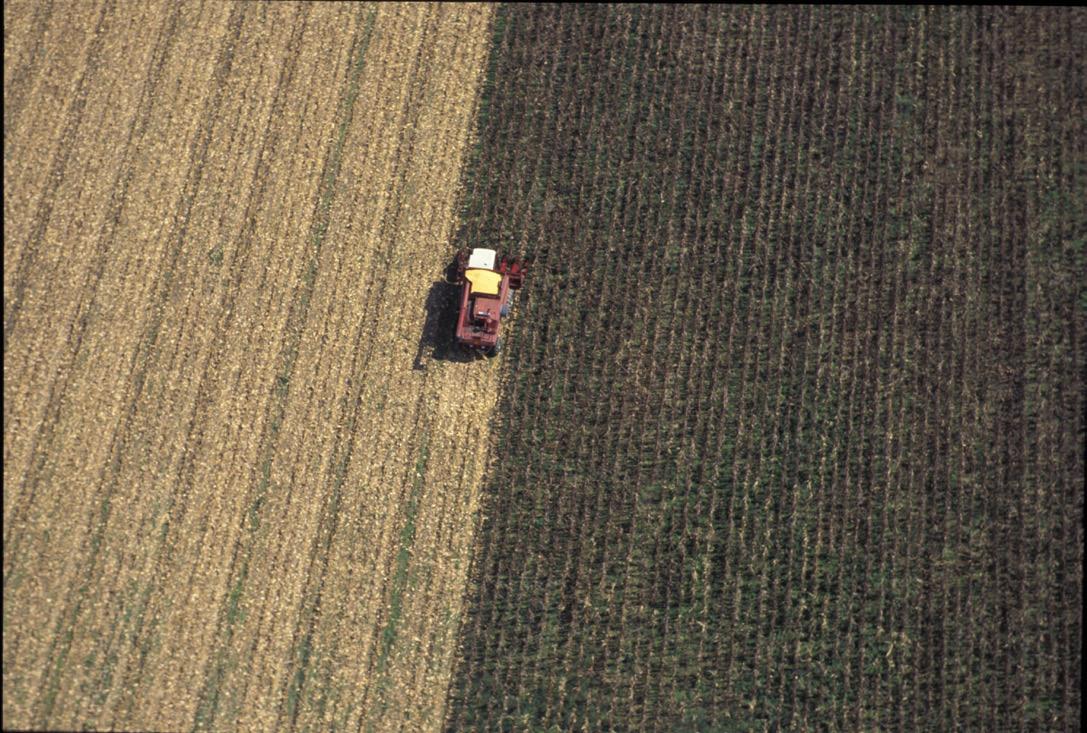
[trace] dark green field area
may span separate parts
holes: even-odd
[[[1081,722],[1085,313],[1087,12],[1072,9],[772,8],[505,6],[500,9],[459,243],[533,255],[536,263],[506,352],[511,373],[499,406],[495,455],[447,723],[449,730],[1078,730]]]

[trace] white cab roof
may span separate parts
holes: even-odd
[[[496,251],[492,249],[474,248],[471,253],[468,262],[467,269],[478,269],[493,270],[496,256]]]

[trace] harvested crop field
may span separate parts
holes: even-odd
[[[4,545],[3,726],[22,728],[329,730],[433,728],[441,725],[499,365],[433,360],[417,370],[428,297],[450,254],[456,198],[488,49],[492,8],[480,5],[15,2],[4,6]]]

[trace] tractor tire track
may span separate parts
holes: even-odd
[[[347,427],[333,446],[331,463],[335,471],[330,497],[326,498],[310,552],[304,583],[309,593],[303,593],[303,600],[311,596],[314,600],[299,613],[292,644],[292,658],[300,655],[291,687],[282,698],[288,708],[280,713],[289,717],[292,731],[297,725],[299,706],[291,701],[303,693],[309,665],[309,652],[316,629],[316,620],[321,614],[323,593],[331,555],[331,548],[335,539],[343,486],[352,458],[357,437],[356,430],[376,341],[360,324],[354,339],[350,372],[354,394],[348,397],[348,404],[352,405]],[[395,181],[391,190],[394,194],[402,193],[418,135],[423,106],[417,102],[417,85],[428,77],[432,70],[422,65],[424,57],[431,61],[426,42],[433,33],[436,17],[431,12],[421,30],[417,49],[405,78],[411,80],[408,93],[401,112],[405,117],[414,110],[415,114],[409,121],[393,128],[406,130],[398,136],[389,179]],[[378,241],[388,243],[378,259],[388,267],[394,267],[397,242],[394,226],[399,222],[404,202],[400,195],[394,195],[391,210],[386,209],[378,231]],[[387,275],[368,290],[362,313],[374,312],[383,301],[392,279]],[[411,432],[406,443],[416,446],[419,433],[418,416],[425,390],[421,390],[413,415]],[[377,618],[373,628],[375,639],[382,622]],[[321,554],[317,553],[322,538],[325,545]],[[410,481],[405,484],[406,474],[400,485],[410,487]],[[315,588],[308,588],[316,575]],[[320,569],[315,570],[320,559]],[[360,367],[359,356],[363,355]]]
[[[9,340],[21,310],[30,274],[34,269],[34,262],[56,201],[57,192],[63,182],[66,169],[74,146],[73,142],[82,122],[89,80],[98,72],[99,57],[102,51],[103,31],[106,27],[107,18],[112,15],[113,0],[104,0],[82,68],[80,77],[50,169],[48,178],[49,184],[38,204],[33,220],[28,241],[19,248],[14,268],[12,292],[10,302],[5,291],[5,317],[3,337],[3,351],[7,354]]]
[[[99,532],[102,526],[101,522],[105,519],[101,516],[99,517],[98,530],[94,529],[95,524],[93,518],[88,529],[87,535],[83,535],[83,547],[82,556],[86,557],[89,549],[93,554],[96,550],[101,536]],[[48,691],[42,699],[43,710],[47,710],[52,707],[51,696],[53,693],[51,691],[56,682],[56,672],[51,673],[51,681],[47,682],[43,680],[42,685],[49,685]],[[49,658],[55,653],[58,643],[62,649],[65,648],[71,637],[69,632],[68,641],[62,642],[59,641],[61,637],[55,634],[51,645],[52,651],[47,652],[46,670],[47,669],[54,664]],[[57,555],[59,548],[54,547],[50,549],[50,553],[59,558],[64,558],[63,561],[70,564],[74,556],[70,555]],[[68,534],[62,535],[65,542],[71,543],[73,541],[80,542],[81,534]],[[5,557],[6,565],[10,566],[12,558],[10,554],[11,550],[11,546],[6,546],[6,550]],[[76,582],[72,581],[68,587],[71,594],[77,592]],[[86,566],[87,572],[91,572],[92,562]],[[81,597],[87,586],[84,585],[82,590],[78,591]],[[70,521],[75,520],[79,514],[71,515]],[[32,482],[38,480],[36,476],[28,477]],[[57,659],[63,659],[64,653],[62,650]],[[42,580],[35,577],[35,583],[40,584]],[[68,455],[65,460],[71,461],[73,457]],[[60,665],[58,662],[53,669],[59,669]],[[6,651],[10,651],[11,647],[6,644]],[[103,508],[108,507],[107,503],[102,503]],[[74,607],[78,609],[80,601]],[[10,591],[10,586],[4,590]],[[36,535],[40,530],[35,530]],[[7,641],[7,634],[4,639]],[[35,658],[30,655],[30,659]],[[37,523],[35,526],[40,527]],[[127,30],[123,28],[119,30]],[[108,496],[106,500],[108,502]]]
[[[75,364],[79,358],[100,284],[106,268],[107,255],[113,248],[114,240],[133,174],[134,141],[145,135],[156,90],[161,81],[163,67],[173,41],[179,15],[176,11],[169,16],[164,29],[160,29],[142,89],[138,113],[134,116],[124,147],[124,154],[109,197],[109,208],[100,230],[92,260],[93,264],[78,291],[79,300],[67,331],[65,346],[70,355],[58,365],[45,402],[45,416],[34,433],[28,452],[32,462],[37,455],[35,466],[26,473],[26,477],[39,477],[58,421]],[[25,515],[34,501],[37,484],[25,479],[19,490],[11,492],[11,496],[25,497],[23,504],[11,508],[12,515],[11,528],[25,523]],[[5,435],[8,434],[8,413],[5,413]],[[13,536],[5,531],[5,546]],[[12,557],[17,556],[17,549],[11,549]],[[84,299],[89,305],[83,307]]]
[[[209,606],[210,613],[232,617],[237,611],[239,598],[236,591],[230,589],[229,572],[232,557],[237,563],[238,544],[246,531],[239,525],[250,522],[240,502],[245,501],[252,507],[255,500],[250,487],[248,497],[242,488],[248,475],[251,487],[261,485],[264,480],[259,453],[255,454],[256,470],[252,460],[238,466],[239,479],[229,479],[235,486],[221,488],[232,497],[228,506],[220,507],[219,491],[206,483],[215,476],[207,474],[207,460],[235,439],[230,437],[235,428],[229,425],[238,419],[236,410],[242,407],[228,391],[222,391],[216,396],[214,410],[205,421],[218,422],[223,425],[217,433],[209,433],[203,455],[193,459],[193,464],[198,470],[192,483],[200,489],[191,502],[196,508],[209,498],[216,503],[210,515],[203,507],[200,512],[184,512],[184,529],[179,528],[178,533],[189,552],[209,552],[209,557],[219,556],[221,564],[213,562],[210,567],[198,568],[173,563],[162,583],[165,588],[205,587],[215,594],[222,583],[228,586],[220,607]],[[289,146],[284,145],[273,168],[276,187],[266,210],[260,213],[257,223],[257,239],[265,247],[270,246],[283,249],[287,257],[278,259],[286,265],[287,271],[275,274],[275,278],[284,284],[299,279],[303,265],[295,242],[299,241],[295,234],[302,226],[301,199],[316,195],[317,187],[308,183],[294,194],[280,164],[297,165],[297,151],[313,146],[311,141],[297,134]],[[246,330],[245,321],[240,319],[227,343],[231,345],[230,354],[223,357],[223,366],[233,373],[236,393],[244,393],[267,394],[273,400],[278,398],[280,388],[275,381],[272,354],[282,352],[282,341],[256,342]],[[336,29],[330,24],[345,10],[325,5],[321,12],[322,22],[313,21],[313,40],[304,39],[305,63],[296,74],[290,94],[314,95],[320,93],[304,81],[314,75],[323,77],[334,68],[330,64],[345,65],[339,59],[346,59],[343,46],[328,59],[329,69],[322,69],[316,64],[325,64],[325,54],[318,52],[318,48],[327,47]],[[185,640],[187,636],[172,630],[163,643],[166,650],[197,644],[203,651],[199,661],[201,668],[215,663],[214,659],[222,650],[222,635],[213,625],[196,640]],[[241,310],[241,315],[250,318],[266,308],[248,302],[254,296],[261,300],[274,295],[264,293],[269,271],[268,260],[277,260],[274,250],[263,259],[254,259],[255,272],[249,279],[246,298],[235,310]],[[189,671],[189,675],[202,681],[193,686],[191,697],[179,701],[173,717],[182,720],[190,719],[196,713],[198,725],[208,724],[206,714],[212,709],[195,697],[200,683],[213,684]],[[333,98],[316,110],[311,109],[294,118],[300,126],[296,129],[301,134],[303,124],[308,127],[315,123],[325,130],[330,130],[335,121],[336,102]],[[260,316],[267,327],[282,333],[283,324],[289,323],[289,300],[281,299],[282,306],[273,299],[267,317]],[[169,680],[170,670],[161,664],[170,651],[162,651],[147,662],[156,671],[148,692],[161,696],[161,685],[155,683],[154,679]],[[170,595],[165,592],[158,606],[167,612],[164,622],[174,626],[179,613],[202,615],[202,611],[195,606],[171,611],[165,607]],[[288,222],[280,223],[275,215],[277,199],[289,194],[294,198],[286,206],[295,213]],[[236,368],[237,351],[239,347],[261,366],[258,370]],[[309,181],[319,181],[321,157],[313,156],[318,162],[316,168],[310,165],[312,172],[301,174]],[[209,573],[219,576],[212,581],[196,581],[197,574]],[[272,407],[265,405],[262,413],[270,420],[277,420]],[[173,704],[169,699],[156,700],[155,705]],[[300,105],[294,115],[311,105]],[[281,123],[284,130],[295,126]],[[219,420],[211,420],[211,415],[220,415]],[[231,460],[238,460],[236,451]]]
[[[317,525],[309,550],[301,603],[292,637],[290,658],[294,661],[294,671],[280,698],[280,704],[276,722],[279,728],[284,716],[288,717],[290,730],[296,727],[299,708],[295,701],[304,689],[309,663],[309,652],[314,630],[314,617],[320,613],[322,593],[329,560],[329,550],[335,537],[342,497],[343,484],[351,462],[363,390],[366,384],[367,368],[376,343],[371,338],[360,370],[358,362],[366,333],[361,321],[351,350],[352,358],[350,371],[354,394],[346,396],[346,403],[352,405],[345,428],[338,433],[332,445],[330,461],[330,490],[323,497]],[[397,147],[392,159],[393,193],[403,190],[405,158],[410,157],[416,134],[420,108],[415,106],[415,91],[413,82],[400,114],[405,115],[415,107],[417,114],[408,124],[393,125],[391,129],[403,129],[407,132],[398,136]],[[432,31],[432,22],[428,18],[420,33],[417,49],[405,78],[414,81],[417,77],[427,38]],[[378,261],[392,263],[395,240],[390,234],[389,215],[387,209],[379,231],[378,241],[387,243]],[[376,304],[381,302],[391,279],[387,275],[369,289],[362,313],[373,312]],[[315,587],[310,588],[322,540],[325,545]],[[402,201],[394,195],[392,220],[396,221]],[[288,505],[294,488],[293,483],[287,497]],[[414,427],[408,444],[414,444]]]
[[[15,137],[14,143],[27,153],[4,160],[4,261],[5,312],[14,300],[16,263],[23,259],[29,237],[41,219],[48,192],[57,189],[62,183],[49,176],[60,156],[61,137],[69,126],[66,113],[74,105],[52,97],[38,104],[47,115],[41,124],[24,131],[4,129]],[[4,347],[5,370],[4,391],[4,474],[5,478],[4,513],[5,537],[12,517],[9,513],[20,493],[13,485],[12,476],[21,476],[26,469],[28,436],[34,434],[42,417],[41,395],[36,382],[49,367],[48,355],[39,353],[37,340],[47,340],[50,332],[39,323],[13,348]],[[100,9],[89,4],[81,7],[86,17],[78,13],[58,15],[53,33],[66,35],[72,45],[67,54],[59,53],[42,73],[44,89],[75,93],[81,78],[79,62],[85,62],[94,38],[95,18],[101,18]],[[35,308],[39,311],[57,306],[49,302],[48,296],[38,292],[44,282],[49,283],[50,267],[40,267],[26,275],[35,279]],[[61,80],[66,77],[70,86],[66,88]],[[81,33],[85,43],[77,43]]]
[[[254,136],[261,143],[254,156],[253,171],[249,185],[238,190],[249,192],[239,210],[239,231],[228,272],[219,282],[217,298],[207,297],[213,308],[215,326],[210,330],[199,378],[195,387],[188,419],[184,421],[183,449],[178,458],[154,461],[164,467],[165,480],[173,479],[174,487],[155,510],[135,506],[132,511],[140,516],[139,544],[152,543],[141,555],[147,555],[149,567],[138,580],[144,586],[136,602],[124,610],[124,619],[135,613],[130,630],[126,627],[129,644],[116,644],[112,639],[101,654],[107,659],[120,654],[120,688],[125,698],[114,702],[123,720],[132,714],[131,706],[138,698],[138,686],[143,677],[150,642],[148,618],[155,613],[157,593],[164,587],[169,562],[166,550],[183,525],[192,489],[194,463],[203,448],[208,418],[206,412],[222,362],[224,337],[236,315],[234,306],[242,277],[252,255],[254,211],[265,196],[268,158],[277,130],[275,123],[283,110],[284,86],[290,80],[302,49],[300,42],[309,5],[298,5],[289,9],[295,22],[278,26],[289,50],[276,78],[261,133]],[[247,86],[231,94],[239,97],[239,116],[252,110],[250,99],[259,101],[261,97],[252,97]],[[231,230],[219,214],[217,225],[221,237],[230,238]],[[184,277],[182,283],[212,274],[217,265],[212,260],[207,273],[197,273]],[[153,405],[163,400],[153,393],[143,401]],[[239,149],[232,132],[226,149]],[[98,689],[98,696],[106,696],[110,690],[108,683]],[[180,349],[183,339],[166,338]],[[206,258],[201,250],[190,256],[198,260]],[[259,24],[269,28],[268,17],[261,17]],[[161,515],[163,519],[156,533],[154,525]],[[140,649],[138,659],[130,652],[135,647]],[[173,306],[173,310],[188,310],[189,306]],[[114,578],[113,588],[121,588],[121,583]],[[258,57],[262,72],[267,65]],[[213,259],[214,249],[206,257]],[[193,297],[203,300],[198,292]],[[251,32],[243,34],[251,40]]]
[[[161,80],[163,65],[173,41],[179,14],[175,12],[167,16],[156,37],[156,43],[151,53],[146,76],[141,86],[140,101],[125,141],[123,157],[109,195],[108,211],[97,238],[98,242],[92,261],[97,263],[88,274],[79,292],[81,302],[85,293],[87,300],[93,303],[105,269],[106,253],[112,250],[114,238],[133,172],[135,140],[141,139],[146,131],[155,92]],[[74,364],[81,350],[89,319],[89,313],[79,302],[68,330],[66,344],[71,352],[71,357],[57,368],[58,373],[50,387],[46,407],[46,417],[36,434],[30,450],[32,456],[36,454],[45,432],[44,445],[49,446],[52,442],[52,433],[59,419],[60,406],[64,399]],[[17,562],[19,557],[17,543],[12,543],[5,554],[5,564]],[[26,498],[27,505],[34,503],[34,486]],[[40,463],[31,475],[40,475],[42,467]],[[18,517],[11,522],[13,527],[21,524]]]
[[[76,548],[94,546],[80,530],[83,521],[98,512],[91,505],[94,496],[95,454],[101,454],[106,445],[80,436],[79,422],[102,422],[106,408],[92,400],[92,410],[81,410],[71,404],[65,411],[67,422],[76,421],[76,425],[60,432],[67,444],[53,446],[46,472],[50,476],[62,460],[65,467],[65,482],[52,488],[35,507],[24,526],[8,527],[9,538],[18,533],[17,538],[5,544],[5,606],[7,610],[23,609],[22,613],[12,612],[11,617],[19,620],[5,635],[5,659],[19,663],[5,664],[5,690],[19,689],[19,678],[34,680],[45,674],[42,656],[48,647],[57,644],[57,637],[47,644],[41,637],[47,626],[52,626],[66,601],[63,590],[75,592],[76,559],[80,557]],[[107,210],[109,201],[85,183],[74,177],[67,185],[92,191],[81,202],[83,211],[67,202],[57,213],[67,219],[86,217],[88,207],[101,206],[99,213]],[[93,237],[85,235],[80,241],[82,249],[73,251],[63,264],[78,263],[94,245]],[[124,128],[116,128],[125,118],[119,117],[110,128],[100,130],[109,145],[124,138]],[[112,167],[99,168],[103,192],[108,192],[109,181],[115,177]],[[132,106],[122,105],[121,109],[135,111],[139,96],[137,78],[132,79]],[[100,105],[110,85],[108,76],[90,103]],[[139,43],[119,21],[114,30],[129,43]],[[113,56],[126,50],[112,39],[109,44],[111,63],[117,63]],[[17,478],[33,483],[40,481],[40,477],[24,473]],[[6,371],[6,378],[25,381],[29,375],[15,376],[11,369]],[[57,249],[54,237],[64,237],[63,232],[52,232],[50,252]],[[125,71],[135,76],[142,69],[138,62]],[[35,321],[56,317],[47,309],[44,316],[34,315]],[[21,337],[16,350],[22,353],[26,339]],[[29,546],[26,553],[15,554],[27,542]],[[104,138],[95,136],[93,145],[100,145]],[[13,705],[18,695],[12,695],[5,699]],[[150,6],[140,11],[154,14],[155,8]],[[99,341],[93,349],[100,355],[102,345]],[[69,288],[63,293],[69,297],[76,294]],[[17,589],[12,585],[22,583],[25,578],[25,585]],[[28,608],[34,609],[32,615],[25,615]],[[111,371],[120,372],[114,364]],[[5,472],[13,468],[7,463]],[[56,334],[63,338],[64,330]],[[37,333],[37,328],[26,333]],[[26,562],[17,562],[21,556]]]
[[[13,35],[17,35],[19,41],[27,41],[29,50],[25,61],[9,75],[5,66],[3,128],[4,126],[5,160],[7,159],[9,132],[16,126],[31,90],[35,76],[43,62],[45,37],[54,9],[54,0],[45,0],[33,4],[34,8],[28,39],[10,32],[11,23],[5,17],[4,34],[5,62],[10,58],[15,64],[16,50],[8,39]],[[4,8],[6,17],[10,9],[14,15],[15,9],[10,7],[13,3],[7,3]]]
[[[286,89],[292,82],[301,50],[301,34],[305,27],[305,17],[300,11],[310,6],[298,6],[300,21],[289,45],[294,51],[281,68],[269,114],[261,137],[262,141],[242,218],[244,224],[238,240],[237,250],[231,260],[231,271],[226,280],[228,284],[222,291],[212,350],[202,372],[192,414],[186,429],[185,452],[181,459],[177,475],[178,487],[164,511],[166,517],[162,531],[163,539],[154,554],[156,585],[162,586],[166,575],[167,549],[170,537],[177,532],[176,527],[182,524],[189,507],[193,485],[196,459],[205,448],[208,429],[208,409],[214,388],[213,375],[221,373],[225,351],[223,343],[237,316],[235,306],[242,279],[251,261],[257,209],[265,199],[269,174],[269,160],[278,141],[278,128],[274,125],[284,110]],[[142,677],[146,660],[142,657],[131,673],[131,678],[125,686],[133,685]],[[138,638],[144,626],[146,611],[136,620],[134,635]]]
[[[56,691],[71,643],[70,630],[64,642],[62,630],[72,628],[79,617],[98,556],[101,538],[109,518],[110,499],[117,487],[117,474],[128,426],[147,378],[149,354],[154,350],[162,323],[165,301],[177,263],[196,192],[199,187],[206,161],[206,154],[215,119],[212,113],[218,109],[218,101],[231,65],[241,26],[242,15],[236,5],[229,23],[230,30],[217,60],[214,76],[214,88],[202,115],[201,130],[190,152],[189,174],[178,212],[174,216],[174,233],[167,239],[173,243],[161,272],[156,290],[162,294],[153,300],[151,322],[140,341],[141,345],[133,359],[135,370],[130,380],[132,397],[119,425],[111,440],[109,467],[104,470],[102,496],[97,502],[103,509],[96,522],[92,520],[88,533],[89,552],[80,552],[85,558],[85,577],[77,589],[71,589],[77,596],[70,615],[63,616],[54,635],[55,644],[46,655],[46,667],[55,670],[43,683],[40,693],[39,719],[47,721],[52,717]]]
[[[341,131],[324,156],[324,166],[314,204],[308,246],[313,250],[295,296],[292,300],[286,322],[285,336],[279,349],[276,387],[266,409],[265,428],[258,452],[260,472],[252,499],[247,501],[255,517],[259,517],[270,487],[270,473],[276,440],[284,420],[291,379],[318,274],[322,245],[328,226],[330,200],[334,194],[343,154],[343,132],[351,117],[357,93],[357,81],[363,67],[368,41],[368,25],[372,24],[373,9],[360,6],[354,38],[348,58],[354,58],[338,108],[336,118]],[[230,609],[243,602],[255,540],[251,533],[240,534],[234,545],[222,598],[231,600],[222,604],[218,616],[216,638],[226,638],[220,649],[230,650],[236,633]],[[227,657],[221,653],[208,660],[209,665],[204,675],[205,683],[197,702],[197,728],[212,726],[219,713],[220,692],[227,672]],[[237,596],[231,592],[231,586],[239,589]]]
[[[5,123],[4,196],[4,256],[10,266],[4,268],[4,303],[11,302],[15,278],[14,262],[21,257],[34,223],[34,214],[51,182],[49,176],[53,162],[60,152],[58,147],[81,76],[82,66],[91,43],[101,8],[98,4],[84,3],[52,11],[45,25],[41,42],[44,48],[37,58],[42,68],[27,71],[26,96],[32,99],[35,113],[33,124]],[[11,115],[8,105],[18,108],[20,88],[18,81],[10,88],[7,83],[10,74],[18,76],[10,67],[18,61],[21,43],[14,37],[10,45],[5,45],[5,113]],[[17,16],[28,11],[28,7],[10,3],[5,5],[5,33],[18,36],[20,29],[33,29],[30,20],[23,22]]]

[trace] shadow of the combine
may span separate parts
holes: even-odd
[[[432,359],[442,361],[466,363],[475,361],[480,357],[458,345],[454,338],[458,313],[459,286],[445,280],[440,280],[433,283],[428,293],[425,305],[425,320],[413,366],[413,370],[425,370],[428,362]]]

